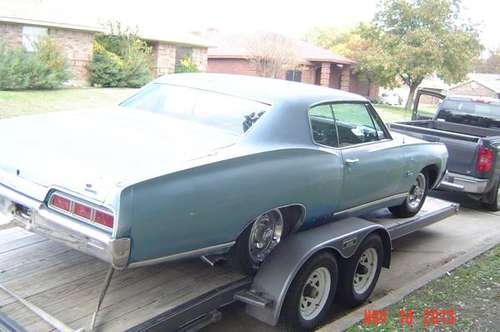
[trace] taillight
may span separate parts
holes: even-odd
[[[114,219],[113,215],[100,211],[96,211],[95,216],[95,222],[100,224],[104,226],[112,228],[114,223]]]
[[[92,208],[89,207],[85,205],[79,203],[75,203],[74,206],[73,213],[78,216],[86,219],[91,220],[92,216]]]
[[[49,207],[53,208],[60,211],[65,214],[75,218],[91,223],[95,223],[108,228],[113,228],[114,222],[114,217],[112,213],[97,208],[90,205],[62,195],[55,193],[50,198],[49,203]]]
[[[51,199],[50,204],[55,207],[62,210],[67,211],[69,212],[71,208],[71,201],[68,199],[64,197],[55,194],[51,196]]]
[[[480,172],[487,172],[491,170],[493,166],[493,162],[494,156],[493,151],[487,148],[488,147],[481,146],[479,149],[477,161],[476,166],[477,171]]]

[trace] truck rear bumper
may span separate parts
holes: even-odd
[[[448,172],[441,183],[438,188],[439,189],[449,191],[457,191],[469,193],[480,194],[486,193],[487,188],[489,180],[487,179],[481,179],[477,178],[456,173]]]
[[[6,216],[8,220],[25,229],[61,243],[87,254],[91,255],[111,264],[118,269],[127,268],[130,252],[130,238],[113,239],[110,234],[66,217],[56,212],[49,210],[43,203],[18,193],[0,184],[0,212]]]

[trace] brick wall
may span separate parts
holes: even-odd
[[[203,48],[193,47],[192,50],[192,59],[200,71],[207,71],[207,48]]]
[[[72,85],[83,85],[87,84],[88,76],[88,65],[91,60],[93,52],[93,45],[94,33],[92,32],[54,28],[48,28],[48,36],[54,40],[68,59],[72,76],[69,82]],[[13,48],[22,47],[22,24],[0,22],[0,38],[8,47]]]
[[[210,58],[208,61],[208,72],[213,73],[222,73],[235,74],[246,75],[257,76],[256,69],[254,65],[248,60],[244,59],[225,59]]]
[[[0,41],[4,43],[7,47],[12,48],[16,48],[22,46],[22,26],[17,24],[13,24],[0,22]]]
[[[497,98],[497,94],[492,90],[486,87],[475,81],[473,81],[460,85],[450,89],[453,94],[460,95],[475,96],[488,97]]]
[[[160,76],[161,75],[174,73],[175,71],[176,48],[175,45],[163,42],[154,42],[152,51],[153,61],[153,67],[156,75]]]
[[[88,67],[93,55],[93,47],[94,33],[85,31],[70,30],[55,28],[49,28],[49,35],[57,44],[69,60],[72,77],[69,83],[72,85],[80,86],[88,84]]]

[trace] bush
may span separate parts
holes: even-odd
[[[153,74],[151,66],[151,48],[143,41],[131,34],[125,35],[100,35],[96,37],[94,44],[94,56],[89,68],[90,70],[90,83],[93,85],[107,87],[141,87],[153,78]]]
[[[35,52],[28,52],[22,48],[12,49],[8,49],[4,44],[0,45],[0,90],[40,89],[52,89],[61,87],[70,77],[67,60],[54,42],[48,38],[46,38],[37,43]]]
[[[176,67],[174,72],[179,73],[200,72],[197,66],[193,61],[191,55],[187,55],[179,61],[179,63]]]

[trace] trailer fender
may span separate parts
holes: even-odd
[[[352,256],[362,241],[370,234],[374,232],[380,233],[384,244],[385,253],[384,266],[388,268],[390,260],[391,244],[390,235],[384,227],[364,219],[355,217],[333,222],[305,231],[292,234],[275,248],[266,259],[255,276],[249,292],[254,296],[262,298],[265,305],[255,305],[247,301],[246,312],[251,316],[270,325],[274,325],[278,323],[281,310],[290,285],[303,264],[316,253],[323,250],[333,250],[339,256],[346,259]]]

